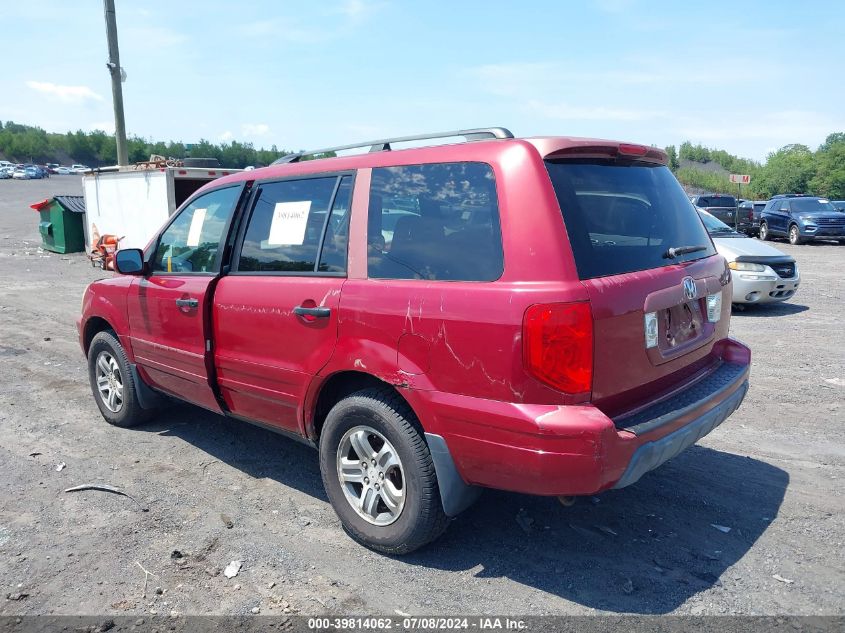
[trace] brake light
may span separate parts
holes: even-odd
[[[579,394],[591,391],[593,364],[593,323],[589,302],[572,303],[539,304],[528,307],[523,322],[523,357],[526,370],[539,380],[560,391],[570,394]]]
[[[618,153],[621,154],[639,156],[645,156],[648,151],[648,147],[644,146],[632,144],[620,144],[618,147]]]

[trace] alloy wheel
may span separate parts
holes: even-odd
[[[406,485],[403,465],[396,450],[383,434],[368,426],[356,426],[346,432],[339,443],[336,456],[337,474],[346,500],[359,516],[373,525],[382,526],[390,525],[398,519],[404,507],[406,496]]]
[[[99,394],[102,401],[109,411],[116,413],[120,411],[124,403],[124,387],[119,366],[116,360],[110,353],[103,351],[98,355],[96,363],[96,383]]]

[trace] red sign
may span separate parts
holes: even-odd
[[[730,174],[729,179],[731,183],[740,184],[750,184],[750,175]]]

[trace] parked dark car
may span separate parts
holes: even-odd
[[[486,487],[537,495],[587,495],[628,486],[717,427],[740,405],[748,388],[750,350],[729,337],[732,276],[659,149],[641,145],[564,137],[515,138],[505,129],[497,128],[372,141],[360,155],[303,161],[328,149],[291,154],[268,167],[221,177],[191,195],[144,250],[117,250],[115,276],[93,282],[85,293],[78,330],[94,396],[105,421],[124,428],[151,416],[156,391],[293,436],[318,448],[324,488],[348,534],[374,550],[405,554],[433,540]],[[473,142],[393,150],[396,142],[459,137]]]
[[[800,196],[798,197],[775,197],[768,202],[761,215],[759,235],[760,239],[767,240],[773,237],[787,237],[792,245],[814,240],[838,240],[840,244],[845,244],[845,214],[837,210],[828,199],[811,196]]]
[[[750,226],[742,232],[748,235],[754,236],[759,234],[760,216],[764,207],[766,206],[766,201],[757,201],[745,200],[740,203],[737,212],[738,223],[741,220],[743,224],[750,221]]]
[[[705,194],[692,197],[692,202],[695,206],[703,209],[723,222],[738,231],[743,232],[750,230],[752,226],[750,221],[746,219],[741,221],[737,214],[737,202],[734,196],[722,194]]]

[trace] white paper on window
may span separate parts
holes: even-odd
[[[199,246],[199,244],[202,228],[205,220],[207,209],[197,209],[194,211],[189,230],[186,246],[193,248]]]
[[[274,210],[267,242],[268,246],[293,245],[302,245],[305,239],[307,223],[311,205],[311,200],[304,201],[280,202],[275,204]]]

